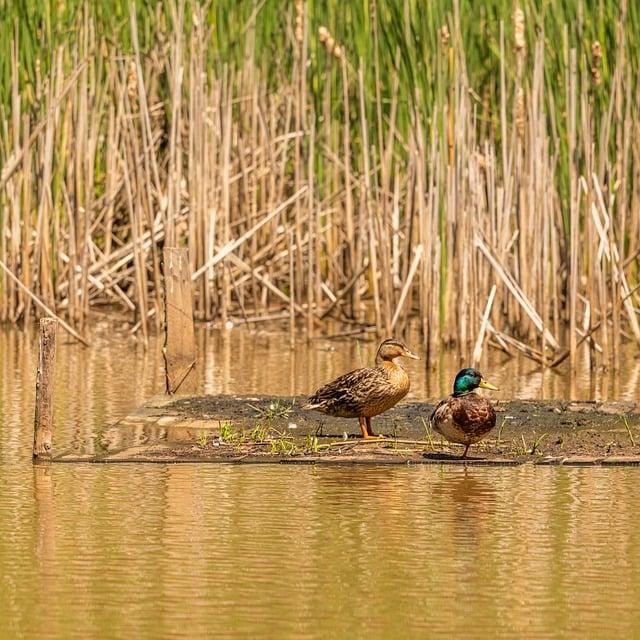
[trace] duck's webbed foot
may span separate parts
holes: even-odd
[[[366,426],[366,436],[363,431],[363,438],[368,439],[383,439],[387,436],[376,434],[374,433],[371,426],[371,420],[370,416],[365,418]]]

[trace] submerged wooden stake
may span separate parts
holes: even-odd
[[[51,459],[53,419],[53,390],[56,350],[56,341],[58,321],[51,318],[44,318],[40,320],[39,345],[39,356],[36,383],[36,390],[33,455],[33,459]]]
[[[163,253],[164,261],[165,323],[165,343],[163,351],[165,360],[166,382],[166,393],[171,394],[176,392],[196,363],[196,355],[193,316],[191,280],[187,250],[182,248],[165,248]]]

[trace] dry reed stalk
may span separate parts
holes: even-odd
[[[417,242],[422,247],[427,257],[422,260],[418,283],[418,301],[421,333],[426,362],[430,361],[431,349],[431,342],[429,338],[429,320],[428,316],[430,308],[430,277],[429,260],[432,255],[431,239],[427,226],[425,171],[422,160],[424,156],[424,148],[423,131],[418,115],[413,109],[411,115],[414,124],[414,135],[409,139],[412,162],[412,170],[411,183],[407,189],[407,199],[415,203],[418,219]],[[420,97],[418,92],[416,98]]]
[[[222,95],[222,116],[221,120],[222,128],[222,166],[221,179],[222,241],[226,246],[231,242],[231,193],[230,186],[231,164],[232,126],[232,97],[230,72],[225,67]],[[230,284],[228,271],[224,267],[223,260],[222,279],[222,289],[220,311],[222,326],[227,327],[228,310],[231,303],[230,292]],[[215,266],[215,260],[210,263],[210,270]]]
[[[182,146],[180,138],[182,129],[182,93],[184,72],[183,51],[183,39],[182,35],[184,22],[185,0],[172,0],[169,4],[173,36],[170,49],[171,53],[170,62],[171,116],[169,132],[168,168],[167,173],[167,206],[165,216],[166,247],[176,247],[176,235],[175,220],[181,209],[182,169]]]
[[[378,11],[376,0],[371,0],[370,7],[370,11],[371,31],[373,35],[373,60],[375,95],[376,121],[377,138],[378,152],[381,157],[380,168],[380,215],[384,225],[387,219],[387,194],[389,190],[390,180],[390,169],[389,164],[391,156],[386,157],[384,137],[382,107],[382,90],[380,76],[380,71]],[[390,314],[391,308],[390,307],[391,303],[389,291],[389,286],[387,286],[387,294],[389,307],[388,311]],[[386,250],[389,246],[385,243],[384,246]],[[388,251],[384,252],[388,257]]]
[[[348,115],[350,111],[349,94],[348,63],[345,55],[340,59],[341,69],[343,107],[345,116],[342,127],[344,178],[345,200],[344,199],[346,231],[345,245],[347,249],[345,263],[349,270],[355,271],[357,257],[354,250],[356,243],[355,239],[354,210],[352,190],[350,125]],[[357,286],[352,290],[351,309],[351,315],[355,317],[359,310],[360,303]]]
[[[578,176],[574,162],[570,160],[569,169],[570,192],[569,196],[570,220],[570,256],[569,279],[569,347],[572,366],[576,366],[575,360],[577,344],[576,332],[577,320],[576,316],[577,308],[577,295],[579,274],[578,270],[579,236],[579,229],[578,216],[579,210],[578,197]],[[577,116],[576,112],[577,104],[577,78],[576,55],[575,48],[570,52],[570,64],[568,68],[567,87],[568,94],[567,98],[568,138],[568,156],[573,159],[575,153],[577,129]]]
[[[146,87],[144,81],[144,74],[138,38],[138,28],[135,4],[132,0],[129,9],[130,16],[131,38],[134,51],[135,74],[137,97],[142,123],[141,129],[142,145],[145,152],[145,170],[148,180],[152,183],[161,202],[163,193],[161,185],[159,168],[155,154],[150,152],[154,147],[154,137]]]
[[[307,46],[308,42],[305,15],[305,6],[302,0],[296,0],[296,24],[295,37],[298,45],[295,49],[295,59],[293,84],[295,89],[294,99],[295,125],[295,131],[303,134],[308,131],[307,120]],[[299,189],[305,174],[305,159],[303,153],[304,136],[296,136],[294,140],[294,191]],[[294,215],[296,242],[299,246],[302,242],[303,230],[303,218],[302,201],[296,201],[294,209]],[[301,302],[303,287],[304,273],[302,252],[298,251],[295,256],[296,260],[295,270],[298,281],[295,288]]]
[[[154,206],[156,198],[161,209],[165,201],[159,175],[158,163],[155,152],[155,146],[147,95],[145,84],[138,39],[138,32],[135,7],[131,2],[130,7],[130,27],[132,42],[134,50],[134,59],[132,71],[134,72],[135,92],[131,91],[130,102],[136,104],[139,123],[140,143],[135,135],[133,139],[136,158],[141,158],[142,162],[136,161],[134,167],[136,174],[136,183],[142,194],[140,201],[146,216],[146,224],[151,229],[154,224]],[[152,264],[152,271],[155,295],[154,300],[156,328],[160,326],[163,302],[161,284],[162,280],[159,251],[156,245],[152,243],[150,252]],[[152,191],[156,193],[155,200]]]
[[[125,91],[122,95],[124,110],[127,117],[128,125],[124,131],[124,155],[119,158],[120,165],[124,178],[126,199],[131,225],[134,270],[135,276],[135,289],[137,297],[136,311],[140,321],[144,345],[148,345],[148,295],[146,261],[147,252],[143,240],[143,221],[140,209],[140,194],[137,188],[134,192],[135,182],[135,172],[131,171],[135,163],[135,131],[133,127],[133,121],[129,97]]]
[[[478,366],[481,358],[486,330],[488,325],[492,307],[497,289],[497,286],[494,284],[491,289],[486,304],[476,342],[474,348],[472,358],[472,366]]]
[[[307,226],[309,237],[307,252],[307,339],[312,340],[314,332],[313,312],[315,305],[315,295],[316,291],[315,282],[315,274],[318,269],[317,259],[318,253],[318,229],[316,218],[315,191],[314,192],[315,180],[314,162],[315,156],[315,138],[316,134],[315,121],[315,116],[310,117],[310,132],[308,162],[308,166],[307,170],[308,176]]]
[[[7,182],[7,198],[10,210],[8,213],[10,233],[10,238],[3,240],[2,257],[7,257],[10,265],[15,268],[19,263],[20,242],[20,179]],[[11,122],[13,133],[13,155],[20,152],[21,125],[21,103],[19,87],[18,50],[18,24],[14,28],[14,42],[11,51]],[[15,323],[17,317],[17,310],[16,305],[18,294],[13,281],[5,277],[4,286],[7,296],[2,316]],[[7,241],[9,255],[7,256]]]
[[[295,293],[295,263],[293,247],[294,245],[295,231],[292,229],[289,233],[289,300],[289,331],[290,349],[295,349],[295,335],[296,331],[295,318],[295,307],[294,307],[296,298]],[[308,315],[311,316],[311,309],[308,309]]]
[[[33,190],[32,155],[32,146],[30,142],[30,120],[26,113],[23,117],[23,166],[27,168],[23,173],[21,206],[23,211],[28,212],[23,217],[21,248],[21,260],[22,282],[28,290],[31,286],[31,265],[29,253],[30,242],[32,234],[32,223],[31,218]],[[31,298],[25,293],[22,302],[22,313],[23,323],[25,327],[29,325],[31,318]]]
[[[430,272],[426,275],[429,283],[429,294],[426,300],[428,305],[427,318],[427,332],[429,336],[429,351],[438,349],[441,343],[443,314],[442,306],[445,302],[442,292],[443,286],[442,275],[443,245],[443,231],[440,227],[441,223],[440,211],[442,194],[437,185],[441,183],[443,167],[437,160],[441,153],[439,141],[435,131],[433,131],[429,156],[429,161],[435,168],[430,177],[429,192],[429,201],[418,206],[424,207],[423,216],[429,216],[429,225],[425,230],[431,250],[432,262]],[[423,165],[424,149],[422,145],[423,136],[419,135],[420,146],[419,144],[420,162],[417,171],[418,176],[422,176],[426,169]],[[419,132],[423,129],[419,123]]]
[[[415,249],[413,259],[399,298],[389,329],[390,333],[393,333],[408,295],[420,262],[423,255],[423,245],[418,245]]]

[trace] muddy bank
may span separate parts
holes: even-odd
[[[302,398],[198,396],[172,398],[156,397],[106,430],[98,447],[90,450],[68,452],[58,457],[59,461],[83,460],[108,462],[129,461],[169,462],[279,462],[302,463],[331,462],[356,463],[458,463],[462,448],[448,443],[429,428],[429,417],[435,405],[431,403],[404,403],[373,420],[374,430],[386,436],[385,440],[364,442],[360,439],[357,421],[330,417],[301,410]],[[487,439],[471,448],[468,464],[515,464],[529,462],[541,464],[640,464],[640,404],[623,402],[521,401],[496,402],[497,426]]]

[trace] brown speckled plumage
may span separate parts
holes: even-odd
[[[416,358],[401,341],[391,339],[383,342],[378,351],[375,367],[357,369],[341,376],[320,388],[311,396],[303,408],[318,411],[332,416],[348,418],[359,418],[363,437],[373,436],[370,426],[370,418],[386,411],[391,408],[407,394],[410,388],[409,378],[405,370],[393,361],[396,357],[404,356]]]
[[[358,369],[345,374],[317,390],[309,399],[307,406],[326,414],[344,418],[371,417],[378,415],[391,408],[408,393],[410,386],[408,375],[403,368],[392,362],[385,362],[379,367]]]

